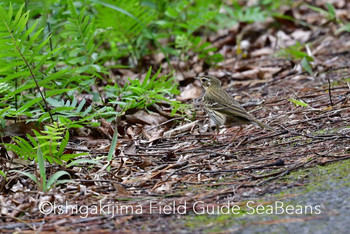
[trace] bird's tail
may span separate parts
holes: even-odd
[[[255,119],[253,119],[252,122],[256,124],[262,128],[264,128],[268,129],[272,131],[277,131],[275,129],[270,126],[259,121]]]

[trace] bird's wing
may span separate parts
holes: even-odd
[[[244,118],[248,120],[249,120],[253,119],[243,107],[234,99],[225,92],[221,92],[217,94],[220,96],[210,95],[205,95],[204,98],[204,102],[206,102],[206,105],[213,110],[220,112],[229,116],[236,117]]]
[[[224,91],[220,92],[219,90],[216,90],[215,93],[211,93],[210,95],[204,95],[203,99],[207,106],[214,111],[219,112],[228,116],[245,119],[250,121],[254,123],[263,128],[266,128],[275,131],[273,128],[259,121],[250,115],[249,114],[234,98]]]

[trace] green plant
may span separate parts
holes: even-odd
[[[98,14],[96,22],[99,27],[106,29],[112,29],[106,31],[106,37],[110,38],[111,53],[116,57],[126,56],[130,53],[134,65],[138,64],[138,60],[144,55],[154,52],[149,50],[150,44],[154,44],[165,56],[170,66],[168,55],[182,56],[179,50],[174,49],[174,44],[171,39],[166,45],[162,45],[157,41],[164,38],[174,39],[179,36],[184,35],[188,38],[192,37],[194,32],[217,15],[221,2],[217,0],[212,0],[208,1],[202,0],[191,0],[169,1],[165,0],[159,1],[144,1],[134,0],[128,1],[104,0],[106,1],[90,0],[97,5],[94,7],[101,13],[103,10],[103,14]],[[207,60],[208,63],[216,60]]]
[[[208,0],[210,1],[200,0],[196,1],[192,0],[179,0],[181,1],[168,2],[164,8],[164,13],[159,20],[155,22],[155,23],[159,28],[170,34],[177,35],[184,33],[190,35],[206,23],[214,18],[218,13],[219,7],[220,9],[221,2],[216,0]]]
[[[47,72],[50,72],[53,68],[50,58],[60,50],[56,49],[43,54],[40,51],[48,44],[50,37],[48,37],[41,42],[36,41],[44,29],[35,30],[37,21],[32,24],[27,31],[26,26],[28,24],[29,12],[22,13],[24,5],[20,8],[15,16],[13,14],[12,4],[7,12],[0,5],[0,55],[0,76],[5,77],[0,81],[6,84],[8,92],[1,96],[1,107],[5,108],[9,111],[9,115],[14,114],[16,116],[29,113],[23,112],[28,108],[40,102],[44,104],[46,111],[50,111],[45,99],[44,94],[39,87],[47,87],[57,76],[57,74],[42,73],[41,66],[48,66]],[[12,108],[8,108],[11,104],[11,101],[15,99],[17,95],[25,91],[30,91],[37,88],[39,94],[29,96],[26,103],[16,112],[11,112]],[[58,89],[51,92],[46,93],[47,97],[52,96],[64,91]],[[64,71],[59,74],[63,75]]]
[[[87,106],[85,98],[79,102],[75,97],[72,101],[68,100],[58,100],[54,98],[48,98],[47,102],[51,105],[53,115],[58,118],[60,123],[68,129],[73,128],[79,128],[84,126],[82,125],[89,125],[94,127],[99,126],[99,123],[91,121],[95,118],[101,118],[99,117],[105,118],[109,121],[112,121],[118,113],[111,107],[107,106],[102,107],[96,110],[90,105]],[[45,112],[39,119],[40,122],[44,121],[48,116]],[[34,118],[37,116],[33,116]]]
[[[110,106],[86,105],[86,100],[78,101],[76,95],[88,93],[93,95],[93,101],[105,101],[100,89],[91,90],[91,86],[100,86],[99,82],[106,81],[107,67],[103,66],[105,61],[111,58],[105,48],[106,38],[113,37],[109,44],[112,48],[111,53],[118,52],[114,57],[127,56],[131,53],[136,61],[149,52],[147,48],[153,43],[167,55],[166,48],[175,47],[171,39],[166,46],[161,46],[158,42],[164,35],[172,39],[181,34],[186,35],[191,50],[210,63],[214,63],[222,59],[213,53],[216,49],[199,37],[193,37],[194,32],[216,15],[218,10],[208,11],[207,6],[214,6],[221,1],[180,1],[176,3],[169,1],[91,1],[93,5],[87,5],[85,0],[77,1],[67,0],[67,4],[55,1],[40,2],[24,5],[1,3],[0,8],[0,117],[2,126],[6,123],[5,118],[20,118],[28,121],[49,122],[54,123],[41,132],[35,132],[35,136],[13,137],[15,144],[6,144],[7,149],[28,160],[36,160],[38,154],[37,150],[40,146],[45,162],[62,164],[82,154],[65,154],[64,150],[68,143],[69,135],[68,129],[89,125],[94,126],[98,125],[94,120],[101,117],[113,122],[116,115],[122,115],[124,111],[133,108],[146,108],[156,102],[166,102],[172,106],[172,115],[189,107],[177,101],[171,100],[171,96],[178,93],[174,79],[167,76],[159,76],[159,70],[153,77],[150,70],[143,82],[131,80],[123,87],[108,85],[105,90],[110,103],[119,105],[123,111],[117,112]],[[169,27],[162,25],[158,20],[163,18]],[[114,20],[122,22],[115,28]],[[177,47],[171,55],[178,55]],[[105,14],[96,14],[102,10]],[[30,9],[24,12],[23,8]]]
[[[261,22],[267,18],[267,16],[269,16],[268,12],[264,10],[259,6],[242,7],[234,1],[233,8],[225,7],[227,13],[231,16],[234,21],[239,22],[244,22],[248,23],[257,22]]]
[[[104,107],[99,110],[81,109],[82,105],[77,106],[76,98],[72,95],[77,95],[81,92],[87,92],[93,94],[93,101],[98,101],[97,97],[101,97],[101,93],[95,93],[90,90],[91,85],[98,85],[97,79],[101,79],[106,70],[101,64],[102,60],[97,51],[103,40],[98,43],[94,42],[99,39],[95,24],[90,11],[83,7],[78,13],[73,2],[68,0],[68,12],[64,16],[62,12],[65,6],[55,4],[58,8],[56,16],[61,18],[56,21],[62,23],[53,30],[59,35],[51,47],[51,36],[44,35],[44,28],[36,29],[37,22],[31,23],[29,11],[23,13],[23,4],[19,9],[15,17],[12,13],[13,9],[11,4],[7,12],[1,6],[0,29],[0,66],[1,64],[0,75],[4,77],[1,81],[0,90],[0,97],[1,117],[21,117],[25,116],[33,121],[56,121],[59,117],[68,119],[75,117],[83,119],[77,123],[73,120],[72,124],[90,124],[90,120],[96,117],[104,117],[112,120],[117,113],[109,107]],[[127,24],[127,19],[134,22],[129,24],[128,34],[118,38],[139,37],[142,30],[146,30],[145,24],[150,20],[138,22],[139,18],[129,16],[127,12],[120,8],[118,13],[123,12],[124,16],[121,20]],[[200,57],[210,61],[214,61],[219,58],[209,54],[216,49],[209,47],[208,43],[201,44],[197,37],[193,44],[193,50],[200,52]],[[197,21],[203,17],[199,16],[191,21],[191,27],[186,32],[191,33],[200,26]],[[139,85],[137,81],[133,81],[123,89],[126,90],[137,89]],[[135,9],[131,6],[127,6],[127,1],[118,3],[127,9]],[[140,17],[144,9],[134,15]],[[44,9],[50,10],[53,6],[49,6]],[[165,7],[169,8],[171,4],[167,3]],[[108,30],[101,34],[108,35]],[[43,88],[43,92],[35,92]],[[197,9],[189,7],[191,11]],[[106,16],[112,14],[107,11]],[[143,4],[140,9],[146,8]],[[149,91],[150,96],[155,94]],[[41,43],[39,38],[44,38]],[[149,98],[154,101],[154,96]],[[28,31],[25,25],[29,25]],[[146,99],[142,96],[141,101]],[[130,106],[136,104],[131,102]],[[62,97],[66,98],[63,102]],[[93,6],[98,8],[97,4]]]
[[[147,33],[150,39],[154,39],[151,31],[147,28],[150,23],[155,20],[158,14],[152,7],[150,7],[138,0],[107,0],[101,1],[95,0],[91,0],[91,2],[95,3],[95,8],[98,12],[96,22],[98,27],[106,29],[110,29],[105,32],[106,36],[109,40],[111,48],[111,52],[105,55],[107,56],[116,57],[128,56],[130,53],[133,60],[133,64],[137,64],[142,55],[144,55],[148,42],[147,37],[142,36],[142,33]]]
[[[215,53],[217,50],[218,49],[214,47],[208,42],[203,42],[202,38],[200,37],[191,37],[192,45],[192,50],[196,53],[198,53],[198,57],[201,59],[203,59],[209,64],[216,64],[224,60],[224,59],[223,55],[219,53]]]
[[[216,0],[204,1],[205,0],[193,1],[182,0],[175,2],[170,3],[163,5],[164,15],[161,15],[160,19],[154,22],[154,24],[157,28],[157,38],[162,38],[166,37],[174,39],[174,43],[169,43],[163,47],[169,54],[178,56],[182,60],[186,61],[190,57],[189,51],[198,54],[200,58],[205,60],[209,64],[215,64],[223,60],[223,55],[215,53],[216,49],[208,42],[203,41],[199,36],[194,36],[194,33],[201,27],[215,18],[221,5],[221,2]]]
[[[313,6],[309,4],[306,4],[306,6],[312,10],[313,10],[324,15],[329,22],[333,22],[340,23],[341,21],[337,18],[334,6],[330,3],[328,3],[326,2],[327,11],[321,8]]]
[[[179,57],[181,59],[185,61],[189,59],[189,55],[186,51],[190,50],[198,54],[199,59],[203,59],[209,64],[215,64],[219,62],[223,61],[223,55],[215,52],[218,49],[214,47],[208,42],[203,42],[202,38],[198,36],[197,37],[191,36],[188,37],[185,33],[180,35],[175,36],[175,48],[180,50]]]
[[[313,74],[312,68],[310,64],[310,62],[314,61],[313,57],[312,57],[305,52],[301,51],[303,50],[306,50],[306,45],[300,44],[302,43],[297,42],[296,44],[287,48],[281,49],[277,54],[277,56],[286,58],[290,60],[296,61],[300,61],[300,63],[304,70],[306,70],[309,74]]]
[[[65,130],[65,127],[56,123],[55,123],[50,126],[46,126],[46,130],[44,130],[40,133],[34,130],[33,131],[35,134],[36,138],[27,134],[28,142],[26,139],[17,136],[13,137],[15,144],[4,144],[7,150],[15,152],[19,156],[24,159],[29,160],[35,160],[38,152],[37,149],[40,147],[41,154],[45,160],[51,163],[63,164],[63,160],[66,162],[79,156],[86,155],[86,153],[72,154],[66,154],[64,151],[68,143],[69,137],[69,131]]]
[[[88,72],[93,78],[97,77],[101,78],[100,73],[106,73],[106,69],[98,63],[99,55],[98,57],[97,49],[104,40],[98,40],[98,36],[100,31],[97,31],[95,27],[95,20],[90,15],[86,13],[86,8],[81,8],[79,14],[74,5],[72,0],[68,0],[68,8],[70,12],[70,16],[65,24],[65,30],[59,35],[66,40],[70,39],[66,46],[66,52],[68,52],[66,59],[66,63],[75,66],[79,65],[79,68],[75,72],[80,73]],[[90,83],[86,83],[87,86]],[[96,43],[97,40],[99,43]]]
[[[303,101],[302,100],[298,100],[291,98],[289,99],[288,100],[296,105],[296,106],[309,107],[309,105]]]
[[[61,33],[65,39],[68,33],[71,40],[63,46],[58,46],[54,50],[50,45],[51,36],[43,36],[44,28],[36,29],[37,22],[30,22],[30,11],[23,13],[23,4],[14,16],[11,3],[7,12],[0,5],[0,67],[1,84],[0,89],[0,106],[2,110],[0,114],[1,118],[10,117],[20,117],[27,116],[33,121],[41,121],[54,120],[66,118],[65,122],[69,122],[69,118],[80,117],[80,121],[73,121],[72,126],[84,123],[89,124],[91,119],[97,116],[102,117],[107,112],[110,117],[113,113],[106,107],[99,111],[92,110],[91,107],[83,111],[84,99],[78,106],[73,94],[80,91],[90,91],[90,87],[94,82],[96,77],[100,77],[99,72],[105,71],[96,62],[94,53],[98,46],[94,43],[95,35],[93,23],[83,9],[79,15],[75,10],[72,1],[68,2],[71,16],[66,24],[65,33]],[[66,65],[59,71],[56,67],[63,57]],[[62,94],[69,100],[62,101]],[[77,66],[76,70],[68,66]],[[41,43],[39,38],[45,38]],[[88,76],[86,72],[92,73]],[[25,25],[29,25],[28,30]],[[74,61],[70,58],[74,57]]]
[[[160,27],[155,32],[148,27],[160,15],[150,6],[146,6],[140,1],[91,1],[95,4],[90,6],[81,1],[66,0],[68,4],[52,1],[45,2],[45,12],[38,11],[42,3],[26,5],[0,5],[0,123],[5,126],[5,118],[23,118],[29,121],[37,121],[43,123],[52,122],[41,132],[34,131],[35,136],[13,137],[14,144],[5,144],[6,149],[13,152],[23,159],[37,161],[39,165],[40,177],[20,172],[34,180],[43,191],[48,191],[65,172],[60,171],[47,180],[44,166],[45,162],[62,165],[70,161],[67,167],[86,162],[97,163],[93,160],[76,158],[85,154],[71,154],[64,152],[69,140],[69,129],[81,127],[85,125],[97,126],[95,119],[102,118],[112,121],[127,110],[133,108],[146,108],[156,102],[165,102],[172,106],[172,115],[179,111],[184,111],[188,106],[171,99],[171,95],[178,94],[177,86],[174,79],[167,76],[159,76],[160,70],[151,77],[151,68],[143,81],[131,80],[123,87],[116,85],[106,87],[106,96],[110,103],[119,105],[123,111],[117,112],[110,106],[86,105],[86,99],[78,101],[76,96],[82,93],[88,93],[93,95],[92,101],[105,101],[99,88],[95,93],[90,86],[100,86],[99,82],[105,82],[108,72],[104,62],[110,58],[133,55],[135,62],[150,51],[146,49],[150,43],[154,43],[166,53],[163,47],[157,42],[160,38],[158,32],[168,30]],[[204,59],[215,60],[211,53],[216,50],[207,43],[202,43],[199,37],[194,41],[190,41],[192,50],[199,54]],[[181,29],[193,40],[192,33],[202,25],[202,14],[191,18],[191,24]],[[104,44],[110,35],[111,53],[105,52]],[[123,23],[117,27],[108,28],[114,18]],[[117,131],[113,138],[111,149],[116,148]],[[110,9],[102,14],[96,14],[96,11],[105,10]],[[169,8],[172,3],[166,3],[165,7]],[[118,4],[112,7],[108,3]],[[24,8],[33,10],[24,12]],[[191,11],[197,9],[190,6]],[[169,30],[169,38],[173,31]],[[38,18],[35,22],[32,17]],[[103,21],[108,18],[112,21]],[[111,150],[108,158],[111,159]],[[18,13],[13,13],[16,8]]]
[[[169,78],[169,76],[164,75],[159,77],[160,69],[152,77],[151,74],[152,69],[150,68],[146,76],[142,82],[138,79],[133,80],[129,79],[129,83],[125,84],[122,88],[117,85],[105,87],[107,96],[110,100],[110,103],[115,104],[120,106],[123,111],[134,108],[144,109],[153,104],[157,102],[166,102],[172,104],[176,104],[168,98],[174,94],[178,94],[179,92],[173,78]],[[119,113],[120,115],[124,113]]]
[[[65,180],[59,180],[59,178],[65,175],[70,176],[68,172],[64,171],[59,171],[55,173],[48,179],[47,180],[45,164],[45,159],[41,150],[40,146],[38,146],[37,149],[36,155],[36,159],[38,163],[39,171],[39,176],[37,176],[36,172],[35,174],[31,174],[27,172],[22,171],[14,170],[11,172],[16,172],[24,175],[28,177],[34,181],[37,185],[39,190],[46,192],[50,190],[53,187],[59,184],[70,182],[74,182],[75,181],[63,179]]]
[[[293,21],[293,18],[279,13],[278,11],[281,7],[285,5],[289,5],[292,1],[288,0],[280,0],[276,1],[272,0],[265,0],[259,1],[254,5],[249,6],[241,5],[235,0],[231,4],[233,5],[228,5],[223,4],[221,11],[215,18],[215,22],[210,22],[209,27],[213,30],[217,30],[222,28],[226,28],[228,29],[240,22],[243,23],[249,23],[260,22],[264,21],[269,17],[281,18]]]
[[[348,23],[342,26],[337,30],[336,30],[335,34],[337,35],[343,32],[350,32],[350,23]]]
[[[313,73],[313,71],[309,60],[305,57],[304,56],[301,62],[301,65],[304,70],[306,70],[311,76]],[[312,59],[311,61],[313,61]]]
[[[3,178],[4,177],[5,180],[6,178],[6,174],[1,170],[0,169],[0,174]]]

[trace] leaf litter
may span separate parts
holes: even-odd
[[[231,141],[239,128],[222,129],[217,137],[199,102],[202,91],[200,84],[191,79],[193,72],[180,71],[187,66],[174,61],[174,66],[178,66],[181,93],[176,99],[194,104],[197,116],[192,120],[181,117],[170,117],[166,106],[161,104],[151,110],[138,110],[123,117],[118,126],[118,143],[113,160],[107,165],[106,161],[114,126],[105,121],[100,128],[73,134],[66,150],[74,152],[89,152],[90,158],[102,163],[92,166],[88,165],[65,168],[74,182],[59,185],[46,193],[39,192],[35,184],[23,176],[15,173],[9,173],[7,181],[1,180],[0,210],[1,214],[0,231],[9,233],[13,230],[58,231],[101,231],[115,229],[124,231],[157,230],[167,231],[178,224],[179,213],[190,214],[192,205],[200,200],[206,204],[215,207],[228,202],[243,206],[246,199],[253,199],[294,186],[301,186],[305,181],[280,182],[279,179],[293,171],[337,161],[350,159],[348,144],[350,136],[350,129],[347,124],[350,118],[349,93],[349,66],[350,36],[347,32],[334,37],[335,27],[317,27],[305,28],[295,24],[287,24],[277,32],[265,24],[257,23],[253,26],[233,27],[234,33],[222,34],[216,44],[226,59],[217,67],[205,69],[202,63],[192,63],[192,69],[198,74],[208,73],[221,79],[225,89],[239,101],[253,116],[275,128],[276,132],[264,130],[252,125],[246,126],[235,140]],[[277,49],[293,45],[297,42],[313,42],[311,49],[314,59],[312,76],[297,65],[293,60],[275,57]],[[235,52],[237,48],[234,44],[236,33],[241,33],[249,43],[245,52],[247,57],[243,59]],[[321,16],[312,12],[303,15],[293,9],[294,18],[312,24],[322,24],[317,19]],[[33,165],[20,164],[2,153],[1,163],[13,167],[14,163],[24,171],[33,172]],[[84,206],[102,205],[85,216],[69,210],[69,205]],[[47,202],[63,205],[56,212],[45,214],[39,205]],[[121,210],[107,213],[102,206],[112,204]],[[152,207],[161,207],[170,206],[168,216]],[[60,170],[61,166],[52,165],[46,168],[50,174]],[[17,134],[18,128],[6,128],[7,133]],[[138,75],[125,69],[118,74]],[[338,17],[347,17],[341,10],[337,10]],[[157,54],[157,62],[164,58]],[[292,31],[287,27],[300,28]],[[27,130],[25,125],[21,134]],[[168,67],[165,62],[161,67]],[[112,170],[106,171],[108,165]]]

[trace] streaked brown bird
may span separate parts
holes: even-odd
[[[253,117],[231,96],[221,87],[221,82],[216,78],[212,76],[206,75],[204,76],[194,77],[200,81],[205,91],[203,98],[204,105],[207,112],[209,116],[217,126],[217,133],[218,131],[218,126],[224,125],[227,126],[239,126],[241,127],[236,136],[241,132],[242,128],[241,126],[252,123],[264,128],[275,131],[274,129],[266,124],[262,123]]]

